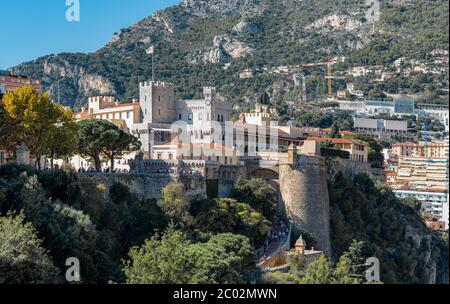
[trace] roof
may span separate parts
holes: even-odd
[[[233,123],[233,126],[239,126],[245,128],[253,128],[262,129],[262,126],[255,124],[249,124],[245,122],[237,121]],[[290,138],[291,136],[290,134],[282,130],[282,129],[270,127],[267,127],[270,133],[277,133],[278,135],[282,135]],[[272,135],[270,134],[265,134],[268,135]]]
[[[199,143],[180,143],[182,144],[171,142],[170,142],[158,145],[154,145],[154,147],[155,151],[157,147],[164,147],[171,148],[169,147],[180,149],[184,147],[187,148],[195,148],[204,150],[205,149],[209,149],[213,151],[234,151],[234,148],[230,148],[225,145],[221,144],[217,144]],[[209,146],[214,144],[214,147]]]
[[[296,240],[295,246],[305,246],[305,241],[303,239],[302,234],[297,241]]]
[[[132,106],[136,106],[140,105],[140,102],[131,102],[133,103],[128,103],[116,104],[106,108],[105,108],[101,110],[112,108],[116,108]]]

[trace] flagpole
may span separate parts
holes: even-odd
[[[155,63],[154,56],[155,58],[154,51],[152,54],[152,81],[155,82],[155,71],[154,67]]]
[[[146,51],[147,54],[152,56],[152,82],[156,81],[155,80],[155,58],[154,51],[154,47],[153,45],[149,47]]]

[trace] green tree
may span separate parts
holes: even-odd
[[[115,159],[120,159],[124,154],[139,150],[141,145],[138,139],[134,136],[120,129],[114,125],[115,126],[108,130],[102,134],[104,141],[104,145],[103,154],[109,159],[110,163],[110,168],[112,172],[115,169],[114,164]]]
[[[191,204],[191,200],[186,194],[186,188],[183,183],[177,183],[173,182],[164,187],[161,192],[162,196],[163,204],[162,208],[167,215],[178,223],[185,225],[189,225],[192,223],[193,219],[190,213]]]
[[[247,236],[255,247],[261,246],[266,239],[270,231],[270,222],[260,213],[256,211],[249,205],[244,203],[240,203],[233,199],[218,199],[204,202],[196,207],[202,210],[194,215],[194,228],[203,232],[222,233],[235,233]]]
[[[50,126],[49,133],[48,143],[47,148],[47,154],[50,159],[51,163],[51,168],[54,169],[54,158],[67,158],[75,153],[75,149],[77,130],[77,125],[73,116],[72,110],[66,109],[60,105],[55,105],[59,114],[56,122]]]
[[[245,281],[243,276],[246,271],[255,271],[253,250],[248,239],[242,236],[230,234],[223,234],[211,237],[207,243],[191,243],[181,231],[176,230],[170,225],[163,235],[155,235],[140,247],[133,247],[130,251],[128,261],[124,262],[124,271],[127,283],[132,284],[221,284],[241,283]]]
[[[364,252],[365,248],[365,244],[361,241],[353,240],[346,252],[341,256],[340,262],[344,263],[345,262],[347,266],[353,275],[359,275],[361,278],[365,273],[365,267],[361,265],[365,265],[366,257]]]
[[[189,247],[191,243],[181,231],[176,231],[173,226],[170,226],[161,237],[156,233],[151,239],[147,240],[143,246],[130,248],[129,256],[129,260],[124,263],[124,271],[127,284],[184,284],[189,282],[195,271],[195,262],[189,259]]]
[[[252,179],[248,180],[244,179],[240,179],[234,184],[233,190],[232,197],[240,202],[247,203],[253,208],[260,213],[265,217],[270,220],[274,220],[278,215],[277,200],[276,193],[275,189],[271,186],[265,181],[261,179]]]
[[[305,272],[305,274],[301,281],[303,285],[304,284],[331,284],[333,277],[333,270],[331,265],[328,259],[323,255],[319,259],[309,264]]]
[[[19,145],[25,143],[36,158],[36,165],[40,168],[40,161],[42,156],[49,152],[49,145],[54,143],[54,141],[60,139],[54,137],[55,132],[51,132],[63,121],[63,118],[66,114],[62,107],[52,102],[48,93],[40,95],[38,91],[29,85],[15,90],[7,92],[3,98],[3,108],[5,112],[2,119],[6,121],[6,126],[14,135],[14,142],[9,144]]]
[[[337,123],[335,123],[337,122],[333,123],[332,128],[330,135],[330,138],[341,138],[340,129]]]
[[[82,156],[93,160],[97,171],[101,171],[101,159],[104,155],[111,161],[111,170],[114,170],[114,160],[119,157],[124,153],[134,151],[139,148],[139,142],[135,137],[126,133],[122,130],[112,123],[105,120],[96,119],[92,119],[79,122],[77,135],[76,146],[77,151]]]
[[[354,273],[350,270],[352,269],[351,265],[346,257],[341,257],[336,267],[333,272],[333,279],[331,280],[331,284],[361,284],[361,280],[357,277],[354,277]]]
[[[23,209],[26,220],[32,222],[40,237],[44,238],[43,244],[49,251],[56,266],[60,268],[65,267],[65,262],[67,258],[73,256],[80,259],[82,278],[83,282],[91,282],[98,279],[98,274],[93,258],[96,247],[97,232],[89,217],[81,211],[73,208],[59,201],[53,201],[45,196],[45,192],[42,188],[36,175],[27,178],[18,196],[20,205],[15,208]]]
[[[59,269],[55,267],[47,252],[42,246],[42,241],[37,237],[36,232],[31,223],[26,223],[23,215],[14,216],[10,214],[5,217],[0,217],[0,284],[33,284],[56,283]]]
[[[375,87],[370,90],[369,89],[368,96],[369,98],[374,99],[383,99],[387,98],[387,95],[381,90],[379,86],[375,86]]]
[[[206,243],[198,243],[191,245],[189,255],[191,260],[195,260],[196,270],[189,283],[198,284],[230,284],[245,283],[244,275],[255,271],[255,257],[249,239],[241,235],[237,235],[229,233],[215,235]]]

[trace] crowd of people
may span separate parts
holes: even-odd
[[[99,171],[95,168],[91,167],[85,168],[83,167],[78,169],[78,173],[129,173],[129,170],[123,169],[117,169],[111,170],[109,167],[105,168],[104,168],[100,171]]]
[[[279,221],[272,223],[271,231],[268,236],[264,244],[261,248],[256,251],[257,259],[259,263],[267,260],[270,256],[272,252],[274,245],[278,245],[274,248],[278,250],[280,243],[284,244],[286,242],[289,235],[289,228],[287,224],[281,219]]]

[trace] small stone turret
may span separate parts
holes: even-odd
[[[305,250],[306,246],[305,241],[303,239],[302,234],[296,242],[295,245],[295,250],[298,255],[304,255]]]

